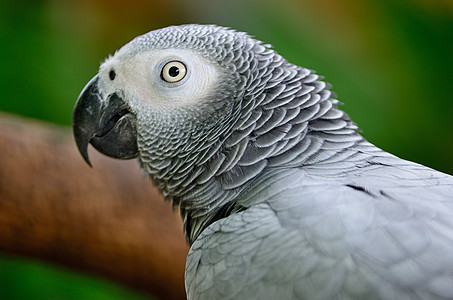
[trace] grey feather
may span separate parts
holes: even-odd
[[[188,241],[191,245],[186,267],[186,288],[189,299],[453,299],[453,177],[388,154],[366,141],[357,131],[357,126],[336,106],[339,102],[321,77],[310,70],[291,64],[268,46],[244,33],[213,25],[184,25],[165,28],[140,36],[117,52],[116,57],[127,59],[164,49],[190,49],[221,70],[221,78],[207,98],[201,99],[197,104],[162,110],[151,110],[143,103],[152,99],[133,100],[128,104],[136,114],[140,166],[149,174],[164,196],[180,208]]]

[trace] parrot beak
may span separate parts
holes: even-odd
[[[116,93],[110,94],[104,99],[98,88],[98,75],[96,75],[85,87],[79,96],[75,105],[73,116],[73,132],[78,149],[86,162],[91,166],[88,154],[88,144],[91,143],[97,150],[106,155],[114,158],[125,159],[137,158],[138,154],[136,124],[135,116],[130,112],[122,98]]]

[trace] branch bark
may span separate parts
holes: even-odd
[[[70,129],[7,115],[0,113],[0,251],[18,255],[23,255],[53,262],[102,276],[150,293],[162,299],[185,299],[183,279],[185,259],[188,250],[182,230],[182,223],[178,213],[172,212],[171,204],[164,201],[147,177],[141,173],[135,161],[119,161],[102,156],[95,151],[90,152],[93,169],[89,168],[77,151]]]

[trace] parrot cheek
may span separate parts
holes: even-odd
[[[132,159],[138,156],[136,125],[136,117],[131,113],[123,99],[116,92],[108,95],[105,99],[100,91],[98,85],[99,79],[96,75],[82,91],[76,103],[73,118],[73,131],[76,143],[79,150],[86,162],[91,166],[88,154],[88,144],[91,143],[97,150],[106,155],[114,158],[125,159]]]

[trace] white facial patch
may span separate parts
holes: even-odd
[[[124,55],[116,55],[106,61],[101,67],[100,75],[104,92],[110,93],[121,89],[126,101],[141,101],[152,108],[172,108],[196,104],[205,99],[217,85],[221,72],[218,66],[214,64],[196,52],[188,49],[155,49],[134,56]],[[163,70],[168,73],[168,66],[172,66],[173,62],[180,62],[173,65],[181,67],[181,62],[185,68],[183,77],[175,82],[169,82],[162,74]],[[109,73],[113,69],[116,75],[113,81],[109,78]],[[133,102],[129,104],[133,107]]]

